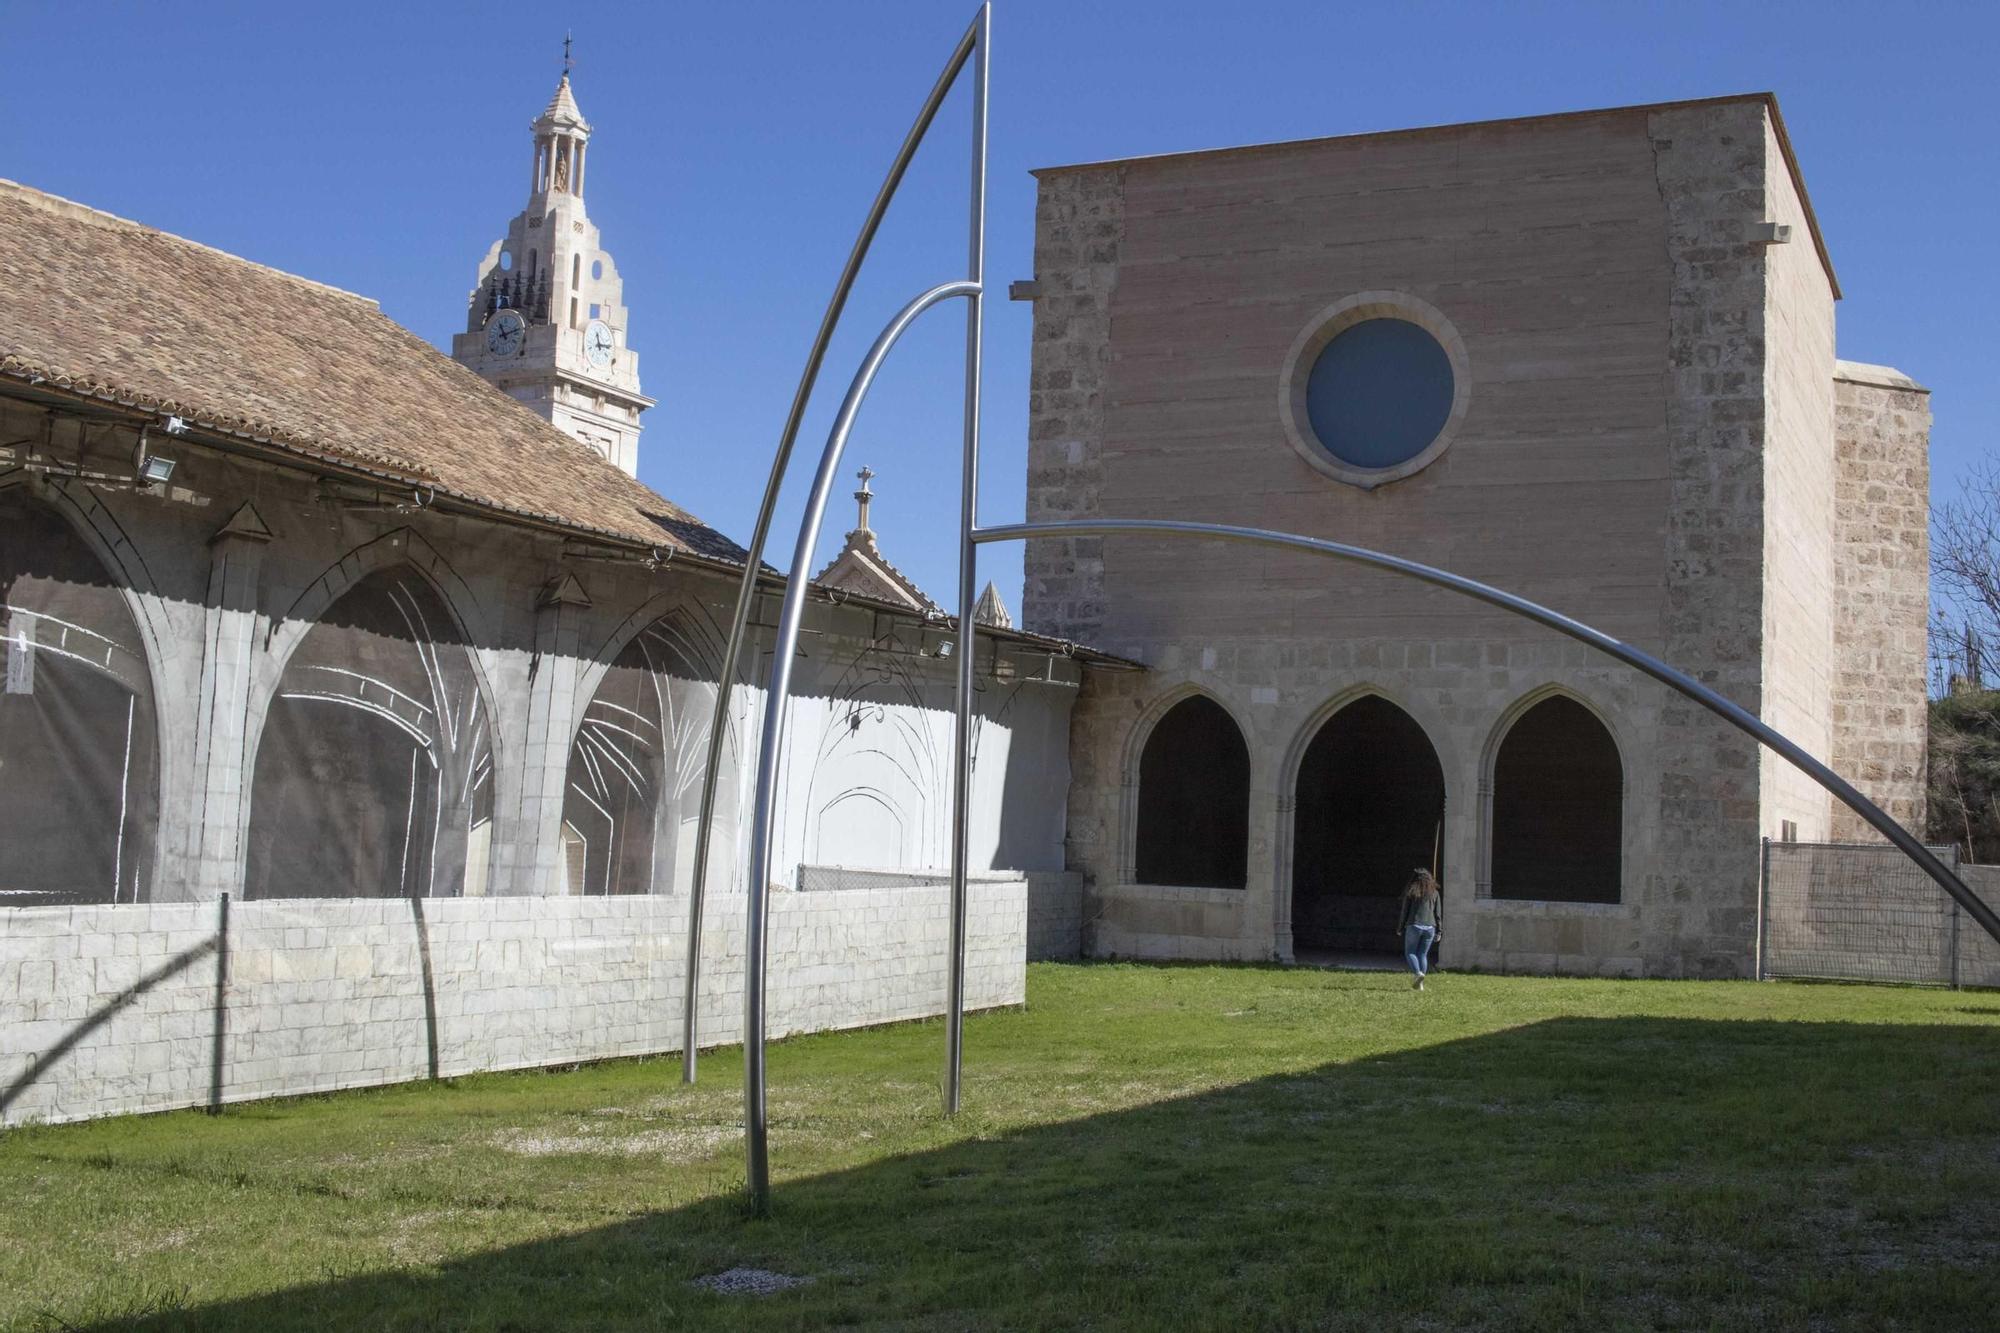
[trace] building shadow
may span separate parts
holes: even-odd
[[[808,1164],[777,1127],[774,1216],[752,1219],[737,1198],[714,1199],[418,1269],[353,1276],[98,1325],[124,1329],[811,1327],[846,1324],[933,1328],[990,1327],[999,1308],[1010,1325],[1045,1327],[1524,1327],[1870,1325],[1870,1315],[1921,1314],[1923,1327],[1970,1326],[2000,1301],[2000,1215],[1983,1203],[2000,1183],[2000,1137],[1982,1107],[2000,1106],[2000,1035],[1988,1027],[1564,1018],[980,1138],[823,1175],[785,1177]],[[812,1277],[810,1286],[761,1298],[712,1296],[689,1282],[741,1264]],[[1949,1189],[1938,1180],[1938,1160],[1958,1163]]]

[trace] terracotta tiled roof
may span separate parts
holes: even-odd
[[[740,561],[742,548],[627,475],[383,315],[373,301],[278,271],[9,182],[0,180],[0,374],[182,418],[197,428],[250,439],[287,453],[351,465],[479,506],[587,533]]]

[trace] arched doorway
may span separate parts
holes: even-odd
[[[1301,759],[1295,787],[1292,926],[1294,952],[1399,954],[1401,941],[1394,936],[1400,895],[1415,867],[1430,867],[1440,854],[1445,792],[1441,763],[1422,728],[1402,709],[1379,696],[1368,694],[1343,707],[1322,725]]]
[[[1134,867],[1136,879],[1145,884],[1241,889],[1247,882],[1249,763],[1248,748],[1232,716],[1212,699],[1195,694],[1174,705],[1157,722],[1146,739],[1140,762]]]

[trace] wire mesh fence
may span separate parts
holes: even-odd
[[[1760,976],[1810,978],[1959,986],[2000,984],[1985,934],[1935,882],[1896,848],[1881,844],[1767,842],[1764,850]],[[1937,846],[1930,849],[1954,871],[1961,871],[1956,847]]]

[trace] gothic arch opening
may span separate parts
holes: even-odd
[[[151,680],[144,647],[124,592],[93,550],[60,514],[16,489],[0,491],[0,759],[0,781],[7,793],[5,833],[0,836],[0,906],[137,902],[148,894],[157,817],[157,736]]]
[[[1587,708],[1568,696],[1551,695],[1527,709],[1508,728],[1495,755],[1491,783],[1491,895],[1499,898],[1562,902],[1615,903],[1620,900],[1622,832],[1622,766],[1616,743],[1602,722]]]
[[[373,572],[342,594],[300,641],[284,668],[262,729],[254,766],[245,887],[247,898],[364,898],[483,894],[493,806],[490,731],[470,649],[437,590],[407,566]]]
[[[1339,709],[1317,731],[1301,759],[1295,786],[1292,910],[1293,950],[1395,954],[1401,950],[1395,931],[1401,893],[1416,867],[1430,867],[1440,854],[1445,788],[1442,766],[1424,730],[1402,709],[1378,695],[1366,695]]]
[[[1239,888],[1246,887],[1250,770],[1248,748],[1233,718],[1214,699],[1194,694],[1171,707],[1152,728],[1141,753],[1135,836],[1135,878],[1144,884]]]
[[[693,665],[699,656],[683,616],[678,611],[649,624],[613,659],[586,708],[571,746],[564,800],[564,891],[574,894],[637,894],[672,891],[682,821],[694,818],[707,742],[709,676]]]

